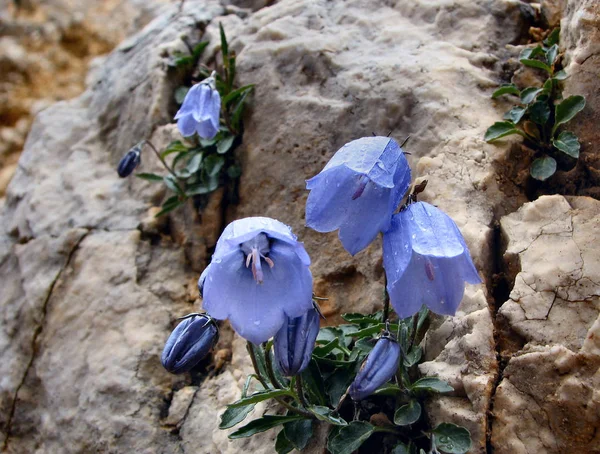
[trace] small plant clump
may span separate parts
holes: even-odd
[[[544,181],[553,175],[561,163],[567,163],[579,157],[580,143],[575,134],[560,127],[574,118],[585,106],[585,100],[583,96],[576,95],[563,99],[561,84],[568,76],[564,69],[557,70],[560,60],[558,45],[560,29],[554,29],[541,45],[523,50],[519,57],[520,63],[526,66],[544,70],[548,77],[541,87],[527,87],[520,90],[515,84],[505,84],[493,92],[492,99],[504,95],[511,95],[519,98],[519,104],[504,114],[503,121],[494,123],[486,132],[484,138],[485,142],[492,142],[504,137],[515,134],[521,135],[525,139],[525,143],[536,151],[536,158],[531,165],[530,175],[537,180]]]

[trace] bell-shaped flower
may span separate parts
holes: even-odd
[[[306,205],[306,225],[320,232],[328,232],[339,229],[339,237],[345,249],[353,255],[365,248],[373,241],[380,231],[384,232],[390,228],[391,217],[409,186],[411,178],[410,168],[401,148],[394,140],[388,137],[365,137],[346,144],[337,152],[319,174],[307,181],[307,189],[311,190]]]
[[[273,341],[274,355],[277,364],[285,376],[293,376],[298,374],[308,366],[319,330],[320,324],[320,315],[317,309],[311,309],[302,316],[294,318],[287,318],[287,320],[276,334]]]
[[[124,178],[130,175],[136,167],[140,164],[141,158],[141,154],[142,146],[143,142],[140,142],[130,149],[121,160],[118,165],[117,170],[119,177]]]
[[[219,120],[221,104],[221,99],[219,93],[216,89],[215,71],[210,77],[191,87],[186,95],[180,108],[175,117],[179,131],[185,137],[189,137],[197,133],[201,138],[210,139],[214,138],[219,129]]]
[[[349,389],[349,393],[352,399],[356,401],[363,400],[392,378],[398,369],[401,351],[397,342],[388,333],[381,336],[363,363],[361,367]]]
[[[263,217],[251,217],[232,222],[225,229],[218,241],[209,267],[202,273],[198,285],[203,297],[203,308],[216,319],[229,319],[233,327],[238,334],[255,344],[260,344],[276,334],[288,318],[300,317],[312,308],[312,276],[309,270],[310,259],[304,248],[288,226],[274,219]]]
[[[186,372],[190,370],[206,357],[218,339],[218,329],[216,323],[211,318],[204,314],[190,314],[181,321],[168,338],[161,357],[161,362],[164,368],[171,373],[178,374]]]
[[[409,205],[393,217],[391,229],[383,234],[383,257],[387,280],[387,288],[391,303],[400,318],[412,316],[425,304],[432,312],[442,315],[454,315],[464,295],[465,282],[477,285],[481,281],[472,261],[468,248],[458,228],[452,219],[436,207],[424,202],[417,202]]]

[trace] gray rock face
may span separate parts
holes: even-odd
[[[7,452],[273,452],[274,430],[249,439],[228,441],[228,431],[218,431],[219,415],[238,396],[250,367],[243,341],[225,328],[215,356],[214,370],[206,376],[170,376],[160,367],[159,354],[175,318],[200,307],[195,282],[225,221],[252,215],[273,216],[292,226],[312,256],[316,293],[330,298],[324,308],[329,323],[339,323],[341,313],[378,310],[382,305],[383,275],[380,240],[353,258],[343,251],[335,233],[323,235],[304,228],[305,179],[315,175],[342,144],[373,132],[411,138],[407,145],[415,179],[430,181],[422,199],[436,204],[458,222],[483,278],[489,281],[497,246],[493,238],[494,215],[508,206],[497,182],[496,167],[503,162],[506,146],[490,146],[482,141],[484,130],[501,116],[503,107],[490,102],[489,95],[499,82],[494,65],[505,44],[517,41],[525,27],[517,1],[399,2],[356,0],[341,2],[283,0],[253,13],[228,14],[218,2],[187,1],[181,14],[176,3],[92,68],[85,94],[73,101],[60,103],[43,111],[35,121],[0,217],[0,269],[5,283],[0,298],[0,426]],[[501,314],[515,333],[531,346],[511,359],[498,389],[494,319],[486,286],[469,286],[457,317],[433,320],[421,372],[448,379],[456,391],[431,400],[428,406],[432,422],[450,421],[467,426],[473,435],[474,452],[485,452],[492,394],[495,398],[491,443],[500,452],[560,452],[568,438],[553,425],[559,420],[541,423],[544,412],[560,408],[566,418],[574,418],[576,402],[588,408],[576,445],[592,450],[597,381],[593,371],[599,349],[595,289],[597,258],[585,256],[586,244],[597,245],[597,208],[589,200],[541,200],[502,220],[510,244],[529,238],[529,246],[541,228],[551,242],[550,226],[566,241],[565,257],[541,266],[534,245],[507,252],[527,264]],[[170,122],[175,109],[172,95],[182,76],[167,67],[170,52],[184,49],[181,34],[194,43],[203,35],[211,41],[205,58],[218,54],[218,22],[222,23],[238,56],[239,85],[258,84],[246,117],[244,141],[238,152],[243,165],[239,206],[227,206],[227,219],[222,219],[221,193],[214,194],[202,214],[189,207],[162,222],[152,218],[165,191],[140,179],[119,180],[114,169],[121,156],[134,144],[149,136],[159,148],[178,136]],[[512,415],[513,408],[530,408],[539,403],[523,427]],[[151,154],[143,153],[142,172],[159,169]],[[542,377],[536,387],[525,388],[524,381],[539,369]],[[324,433],[307,452],[322,452]],[[557,325],[565,315],[573,330]],[[548,304],[548,292],[555,292],[557,300]],[[267,409],[263,404],[254,411],[256,417]],[[545,430],[538,436],[531,435],[537,426]]]

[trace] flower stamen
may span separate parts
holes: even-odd
[[[264,259],[271,269],[274,267],[274,263],[272,259],[268,258],[265,254],[269,253],[269,241],[264,233],[260,233],[259,235],[245,242],[240,245],[241,249],[246,255],[245,263],[247,268],[251,267],[252,274],[254,279],[257,283],[262,284],[264,280],[264,275],[262,268],[261,259]]]

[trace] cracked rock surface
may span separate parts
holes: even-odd
[[[160,367],[159,354],[176,318],[201,307],[195,283],[225,222],[250,215],[273,216],[290,225],[312,255],[316,294],[329,297],[323,308],[330,324],[337,324],[343,312],[369,312],[382,307],[383,275],[380,240],[352,258],[342,249],[336,233],[321,235],[304,227],[305,179],[317,174],[337,149],[349,141],[374,132],[401,140],[411,134],[407,148],[415,179],[430,181],[421,198],[440,207],[455,220],[465,237],[484,281],[494,272],[494,214],[506,198],[499,190],[495,170],[508,148],[483,143],[483,133],[503,112],[488,97],[499,82],[498,55],[526,29],[518,2],[481,0],[392,2],[381,0],[318,1],[300,0],[234,2],[258,11],[228,9],[217,1],[186,1],[182,14],[177,12],[178,2],[165,6],[141,32],[132,35],[90,69],[85,93],[75,100],[55,104],[37,115],[0,215],[0,273],[4,282],[0,298],[0,431],[7,453],[48,452],[272,453],[276,430],[232,442],[217,426],[225,405],[238,397],[251,366],[243,342],[225,324],[209,372],[171,376]],[[597,402],[598,302],[590,291],[597,278],[597,246],[586,235],[597,229],[597,206],[588,199],[549,199],[504,218],[503,227],[511,238],[513,262],[532,261],[501,313],[518,339],[530,343],[529,349],[516,348],[496,392],[498,369],[493,319],[486,285],[468,286],[456,317],[433,319],[420,371],[448,380],[456,391],[428,402],[431,423],[450,421],[470,428],[475,453],[486,452],[492,394],[496,391],[492,444],[501,452],[548,452],[564,443],[556,414],[572,419],[576,408],[585,408],[585,424],[572,434],[584,451],[593,447],[594,406]],[[171,121],[176,108],[172,96],[183,75],[168,69],[168,59],[173,50],[186,51],[181,35],[193,42],[210,39],[204,59],[218,58],[218,22],[222,23],[238,56],[238,84],[257,84],[246,118],[244,141],[238,151],[243,168],[239,206],[221,207],[222,194],[217,190],[201,213],[190,204],[163,220],[152,218],[165,193],[161,186],[133,178],[120,181],[114,168],[125,151],[140,140],[149,137],[160,148],[179,136]],[[554,265],[535,261],[536,242],[562,238],[565,257]],[[140,172],[160,170],[150,153],[143,155]],[[305,452],[322,453],[325,434],[323,430]],[[533,386],[524,381],[538,365],[543,377]],[[259,403],[250,418],[278,410]],[[513,417],[515,407],[523,409],[528,426]],[[562,316],[578,329],[565,329]]]

